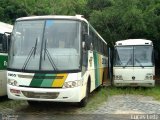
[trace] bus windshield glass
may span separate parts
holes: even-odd
[[[14,29],[12,33],[11,42],[11,46],[9,56],[9,63],[8,68],[22,70],[53,71],[77,70],[80,69],[80,22],[72,20],[53,20],[49,19],[51,20],[36,20],[20,21],[16,22]]]
[[[116,47],[115,50],[114,62],[114,66],[121,67],[149,67],[154,65],[153,60],[153,47],[151,46],[122,46],[120,47]]]

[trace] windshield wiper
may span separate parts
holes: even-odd
[[[118,65],[122,65],[122,62],[119,56],[118,51],[119,50],[115,49],[117,54],[116,53],[117,57],[118,60],[114,62],[116,63],[113,64]]]
[[[49,52],[47,48],[46,49],[47,43],[46,44],[47,40],[45,40],[44,53],[44,59],[45,61],[45,57],[47,53],[47,56],[51,64],[54,69],[54,70],[58,70]]]
[[[37,47],[37,43],[38,39],[36,38],[35,46],[31,48],[31,49],[26,59],[22,68],[22,70],[26,70],[25,69],[32,55],[34,55],[35,58],[35,56]]]
[[[36,39],[36,41],[34,49],[34,54],[33,52],[34,56],[34,58],[36,53],[37,47],[37,43],[38,39]]]
[[[13,52],[12,51],[12,56],[15,56],[14,50],[15,44],[14,46],[15,42],[15,39],[16,41],[14,34],[12,34],[13,39],[11,40],[14,41],[10,44],[13,44],[12,50]]]
[[[141,63],[137,58],[135,58],[135,62],[136,60],[143,69],[144,67]]]
[[[128,60],[127,63],[122,67],[125,68],[127,66],[132,59],[132,55]]]

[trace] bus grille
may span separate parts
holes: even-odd
[[[22,91],[23,95],[28,98],[36,98],[49,99],[56,99],[58,97],[59,93],[60,92],[54,92],[50,93],[52,92],[43,93],[39,93],[24,91]]]

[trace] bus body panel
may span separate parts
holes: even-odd
[[[148,67],[143,68],[139,67],[129,67],[123,68],[121,67],[117,68],[119,67],[114,67],[114,75],[121,75],[124,81],[127,80],[128,81],[129,80],[133,81],[134,80],[145,80],[145,78],[147,74],[151,74],[154,75],[154,69],[155,68],[151,67],[146,68]],[[135,79],[132,79],[132,77],[135,77]]]
[[[146,76],[148,75],[155,76],[154,67],[145,67],[143,68],[139,67],[135,67],[134,70],[134,76],[136,76],[136,79],[139,80],[146,80]],[[153,77],[152,76],[151,80],[155,79]]]
[[[0,28],[0,33],[4,34],[6,32],[12,32],[13,26],[9,24],[1,22],[0,21],[0,26],[1,30]]]
[[[8,55],[7,51],[3,50],[5,49],[3,48],[8,46],[5,46],[4,41],[4,36],[5,32],[7,32],[11,33],[13,28],[13,27],[12,25],[1,22],[0,23],[0,96],[4,96],[7,95],[7,78],[6,71],[7,67]]]
[[[8,54],[4,53],[0,53],[0,88],[1,88],[0,92],[0,96],[3,96],[7,94],[7,77],[6,73],[7,63]]]
[[[17,82],[17,86],[8,85],[7,87],[8,95],[9,98],[14,99],[32,100],[49,101],[69,102],[78,102],[85,97],[85,93],[86,84],[85,77],[83,81],[82,79],[83,85],[82,86],[71,88],[63,88],[64,83],[74,81],[79,79],[80,75],[80,73],[56,74],[38,74],[44,79],[35,79],[33,78],[37,75],[33,73],[11,72],[12,71],[10,71],[7,72],[8,76],[8,80],[14,80]],[[22,92],[22,91],[38,93],[44,93],[53,92],[53,94],[56,92],[60,93],[59,94],[57,98],[53,99],[46,99],[46,100],[39,98],[41,96],[37,96],[37,98],[35,98],[25,97]],[[11,89],[17,90],[21,91],[21,94],[17,96],[16,94],[11,93]],[[66,75],[67,76],[63,80],[59,77]],[[59,76],[56,78],[54,78],[54,76]],[[50,79],[45,79],[48,77]]]
[[[98,87],[99,86],[103,84],[103,82],[106,82],[107,81],[106,77],[107,78],[108,71],[108,67],[107,62],[108,64],[108,58],[106,56],[102,55],[97,52],[93,51],[89,51],[88,56],[88,71],[91,77],[91,91],[92,91]]]
[[[114,67],[114,85],[117,86],[142,86],[153,87],[155,84],[155,80],[153,80],[153,78],[149,80],[145,78],[147,77],[146,76],[151,74],[154,73],[154,68],[150,67],[146,68],[145,66],[145,68],[135,67],[136,68],[132,67],[121,68]],[[122,77],[122,81],[120,78],[120,80],[115,78],[115,76],[119,75],[117,76],[121,75]]]
[[[78,87],[65,89],[59,88],[60,89],[56,88],[55,89],[51,88],[53,89],[35,88],[31,88],[19,87],[8,85],[7,86],[8,98],[18,100],[28,100],[43,101],[47,101],[64,102],[80,102],[81,98],[82,99],[80,95],[76,93],[80,93],[82,88]],[[34,94],[34,97],[27,97],[23,94],[24,90],[27,94],[28,93],[32,92],[30,93]],[[11,93],[10,89],[15,90],[19,90],[20,92],[20,94],[15,93]],[[58,97],[54,98],[54,95],[57,94],[58,92]],[[53,98],[50,97],[52,93],[53,97]]]

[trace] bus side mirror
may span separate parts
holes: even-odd
[[[90,50],[91,42],[91,38],[87,33],[85,34],[84,35],[84,39],[83,48],[87,50]]]
[[[85,46],[85,41],[83,41],[82,43],[82,47],[84,50]]]
[[[82,46],[83,50],[87,50],[87,41],[88,37],[87,39],[88,35],[87,33],[83,33],[83,39]]]

